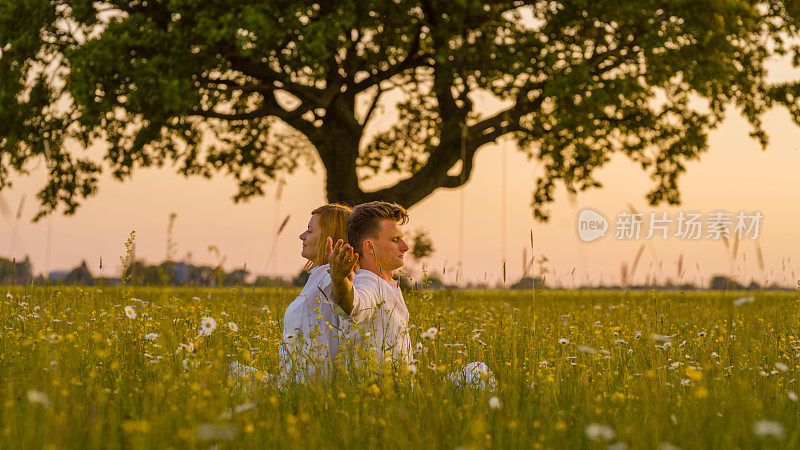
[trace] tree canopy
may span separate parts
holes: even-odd
[[[752,136],[767,146],[760,117],[776,104],[784,104],[800,124],[800,84],[770,84],[764,62],[783,54],[800,66],[800,48],[797,44],[800,5],[797,1],[713,0],[629,0],[478,1],[474,0],[330,0],[322,2],[289,0],[109,0],[0,0],[0,190],[44,160],[49,176],[39,195],[42,215],[62,207],[68,214],[97,189],[98,172],[108,169],[118,180],[130,177],[137,168],[170,164],[183,176],[228,173],[239,182],[235,200],[263,194],[266,182],[318,159],[325,169],[327,200],[353,203],[378,199],[411,206],[439,188],[458,188],[470,179],[477,151],[507,135],[544,168],[531,200],[536,217],[545,219],[557,182],[574,192],[600,186],[593,174],[616,153],[623,153],[649,174],[655,183],[647,197],[651,204],[680,202],[677,178],[708,146],[707,135],[733,107],[752,125]],[[361,187],[365,179],[386,172],[400,176],[398,182],[370,192]],[[383,107],[398,117],[390,124],[374,122]],[[499,107],[487,112],[477,98],[493,97]],[[91,144],[102,147],[102,161],[85,154]]]

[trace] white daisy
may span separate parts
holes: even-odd
[[[753,423],[753,432],[758,436],[765,437],[769,436],[770,437],[780,438],[784,437],[785,433],[785,429],[781,423],[775,421],[765,420],[761,420]]]
[[[587,346],[583,346],[583,345],[577,347],[578,351],[589,354],[597,354],[598,350],[594,348]]]
[[[438,332],[437,328],[433,327],[432,327],[427,330],[421,333],[420,336],[423,340],[433,340],[435,339]]]
[[[495,410],[500,408],[502,406],[500,401],[498,397],[497,396],[493,396],[489,399],[488,403],[490,408]]]
[[[210,317],[203,317],[201,320],[201,330],[200,334],[208,336],[212,334],[217,328],[217,324],[214,318]]]
[[[587,437],[591,440],[596,441],[609,441],[615,438],[615,432],[612,427],[605,425],[594,423],[590,423],[585,429],[585,433]]]
[[[230,321],[226,323],[226,325],[233,333],[238,332],[238,328],[237,324],[231,321]]]
[[[674,339],[675,335],[663,335],[655,333],[653,333],[652,335],[651,333],[651,338],[655,341],[663,343],[670,342],[673,337]]]
[[[741,306],[745,304],[752,303],[755,301],[755,297],[751,295],[752,296],[741,297],[734,300],[733,303],[734,306]]]
[[[145,339],[152,341],[156,340],[160,335],[155,333],[149,333],[144,336]]]
[[[130,319],[135,319],[137,316],[137,314],[132,306],[126,306],[124,309],[126,316]]]
[[[52,406],[52,402],[46,394],[39,391],[33,390],[29,390],[27,393],[27,398],[29,402],[43,406],[45,408],[49,408]]]

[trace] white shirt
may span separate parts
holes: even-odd
[[[334,310],[335,306],[332,302],[332,288],[330,275],[327,271],[328,265],[313,268],[310,272],[309,278],[299,296],[287,307],[284,318],[283,341],[279,348],[279,356],[281,367],[281,377],[285,380],[292,378],[299,382],[304,381],[308,375],[312,377],[318,374],[327,374],[329,368],[338,353],[338,339],[339,317]]]
[[[371,271],[360,269],[355,272],[353,283],[353,308],[350,315],[342,315],[346,319],[341,322],[343,329],[343,336],[356,347],[363,347],[374,352],[380,362],[388,356],[395,361],[410,362],[411,348],[408,325],[409,315],[402,293],[395,280],[391,280],[391,284]]]

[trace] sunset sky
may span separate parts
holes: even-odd
[[[732,275],[742,281],[775,282],[792,287],[800,276],[800,214],[796,200],[800,190],[800,128],[792,123],[786,111],[776,108],[763,119],[771,142],[766,152],[748,134],[750,126],[733,110],[723,125],[711,133],[710,150],[689,167],[679,181],[683,202],[680,207],[650,207],[643,196],[653,185],[644,172],[621,154],[598,173],[604,187],[568,198],[564,189],[559,189],[549,223],[534,222],[529,203],[540,164],[528,160],[507,141],[484,147],[478,154],[474,175],[464,189],[463,270],[458,269],[460,191],[440,190],[410,209],[411,220],[405,230],[426,229],[434,241],[435,254],[424,264],[447,281],[471,282],[502,283],[502,260],[506,257],[508,284],[521,276],[523,248],[529,247],[532,230],[537,261],[533,271],[549,270],[547,283],[570,287],[590,283],[619,283],[621,264],[630,264],[641,245],[646,244],[633,281],[678,279],[677,262],[683,254],[684,281],[705,285],[713,274]],[[235,192],[234,181],[221,175],[211,180],[181,178],[168,168],[138,170],[131,181],[120,183],[103,176],[98,194],[85,202],[73,217],[56,216],[31,224],[35,210],[35,192],[44,184],[43,171],[17,180],[14,188],[0,193],[15,214],[22,201],[22,217],[0,217],[0,255],[32,259],[35,273],[68,269],[86,259],[94,275],[119,276],[125,241],[132,230],[136,231],[137,257],[153,264],[165,260],[168,214],[177,213],[174,231],[178,261],[190,256],[191,263],[216,264],[220,259],[208,248],[215,245],[225,257],[226,270],[242,267],[259,274],[295,275],[303,265],[298,235],[304,230],[311,210],[324,202],[322,165],[317,162],[315,174],[305,168],[288,177],[280,201],[276,199],[276,184],[269,186],[266,196],[236,206],[231,199]],[[758,242],[763,252],[764,270],[759,269],[755,241],[741,241],[735,258],[721,240],[687,241],[675,237],[620,241],[614,238],[616,214],[629,210],[629,205],[641,213],[667,212],[672,218],[682,211],[706,214],[719,211],[763,214]],[[577,236],[577,215],[585,207],[603,213],[611,225],[605,237],[585,244]],[[800,80],[800,70],[792,69],[787,61],[776,61],[770,65],[772,80]],[[503,247],[503,152],[507,156],[506,243]],[[275,228],[287,214],[291,216],[284,232],[275,240]],[[419,272],[419,265],[408,258],[412,271]],[[544,265],[537,263],[540,256],[548,258]]]

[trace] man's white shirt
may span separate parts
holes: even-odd
[[[388,354],[394,361],[410,362],[411,348],[408,324],[409,314],[402,293],[395,279],[390,283],[369,270],[360,269],[355,272],[353,283],[353,309],[349,315],[344,315],[345,321],[341,321],[343,337],[357,347],[362,347],[376,352],[376,356],[383,360]]]

